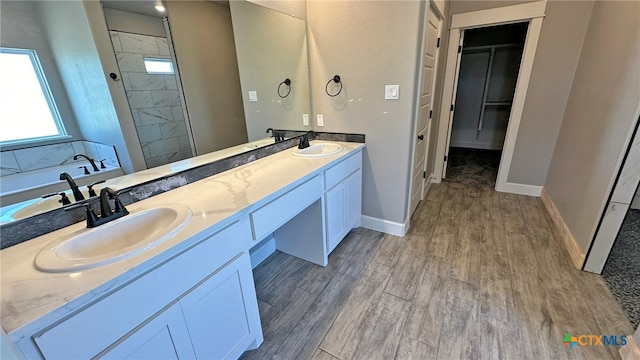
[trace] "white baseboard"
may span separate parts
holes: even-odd
[[[580,270],[581,270],[585,260],[585,255],[563,218],[559,210],[545,189],[543,190],[540,197],[547,211],[551,217],[559,233],[564,246],[567,250],[575,267]]]
[[[262,241],[261,244],[259,244],[254,247],[250,250],[250,258],[252,269],[259,265],[261,263],[270,255],[276,251],[276,247],[275,238],[272,236]]]
[[[362,216],[361,226],[365,228],[397,236],[405,236],[408,230],[409,226],[409,221],[408,219],[403,223],[394,222],[382,219],[372,217],[364,215]]]
[[[508,182],[502,185],[500,183],[496,188],[497,191],[511,193],[515,194],[533,196],[540,197],[542,190],[542,186],[537,186],[524,184],[512,183]]]

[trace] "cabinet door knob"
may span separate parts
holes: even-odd
[[[418,138],[418,140],[424,140],[424,135],[419,135]]]

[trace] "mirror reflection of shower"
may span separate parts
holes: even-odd
[[[179,75],[172,52],[169,28],[166,19],[105,8],[105,15],[114,51],[136,129],[139,142],[142,149],[147,168],[154,167],[195,156],[188,117],[180,89]]]

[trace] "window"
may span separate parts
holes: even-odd
[[[13,144],[36,140],[49,139],[66,135],[66,133],[41,67],[35,51],[26,49],[20,49],[0,48],[0,100],[0,144]]]
[[[144,58],[144,63],[146,70],[148,74],[174,74],[173,64],[170,59],[152,58]]]

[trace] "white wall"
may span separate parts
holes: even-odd
[[[314,127],[321,131],[360,133],[366,134],[366,149],[363,161],[363,215],[398,223],[404,223],[407,216],[411,150],[412,142],[410,138],[412,133],[418,70],[417,66],[420,44],[419,34],[425,2],[415,1],[311,1],[307,3],[308,9],[308,39],[310,56],[312,107],[315,114],[324,114],[325,127]],[[325,84],[336,74],[341,75],[344,86],[342,93],[334,99],[325,94]],[[384,84],[400,84],[400,100],[384,100]]]
[[[625,150],[625,143],[635,123],[640,99],[640,25],[637,18],[640,11],[640,2],[632,1],[597,1],[594,6],[578,65],[545,184],[546,189],[584,253],[588,250],[612,187]]]

